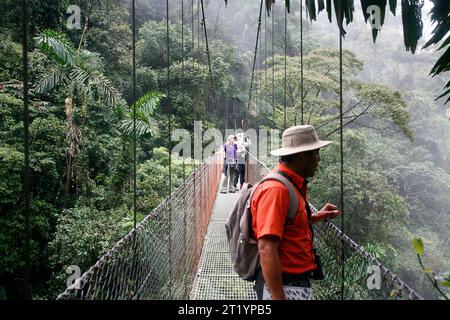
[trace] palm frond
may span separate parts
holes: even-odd
[[[285,0],[285,4],[287,9],[287,12],[290,13],[290,0]]]
[[[417,0],[402,0],[402,19],[403,23],[404,43],[407,51],[411,51],[414,55],[417,45],[418,41],[422,35],[423,25],[421,13],[423,5],[423,1]]]
[[[153,119],[147,119],[147,121],[140,119],[136,119],[136,137],[140,138],[146,135],[155,136],[157,135],[159,130],[157,122]],[[121,122],[120,126],[120,130],[126,135],[133,138],[134,128],[134,123],[133,119],[126,119]]]
[[[84,70],[90,73],[97,72],[105,73],[104,72],[104,63],[103,59],[99,53],[86,50],[81,50],[79,53],[77,61],[77,65]]]
[[[135,104],[136,112],[139,116],[146,117],[151,117],[156,109],[159,105],[162,98],[165,97],[165,94],[155,91],[149,91],[137,100]]]
[[[49,91],[53,89],[59,85],[63,85],[69,83],[69,79],[67,75],[66,71],[58,68],[54,68],[56,69],[51,70],[51,72],[43,76],[43,79],[36,84],[35,87],[35,91],[38,93],[44,93]]]
[[[265,1],[266,7],[266,9],[269,16],[270,16],[270,12],[273,4],[274,4],[275,0],[267,0]]]
[[[307,13],[311,20],[316,20],[316,12],[315,1],[313,0],[305,0],[306,10],[307,8]]]
[[[103,74],[99,73],[97,73],[94,80],[97,91],[101,99],[102,100],[106,102],[109,106],[115,106],[120,98],[121,96],[119,92],[114,86],[112,82]]]
[[[64,67],[69,66],[75,65],[74,50],[65,36],[65,35],[59,32],[51,30],[45,30],[35,37],[36,45],[42,52],[55,61],[60,65]]]
[[[127,114],[127,119],[121,122],[120,128],[124,134],[129,136],[133,136],[134,128],[134,119],[133,108],[135,108],[136,112],[136,136],[141,137],[145,135],[149,135],[153,136],[158,134],[158,125],[156,121],[152,118],[156,110],[160,103],[161,98],[165,97],[165,94],[155,91],[149,91],[137,100],[133,106],[131,110],[129,110]]]
[[[389,4],[390,10],[395,17],[396,14],[397,0],[389,0]]]
[[[87,83],[89,78],[89,74],[83,70],[77,67],[74,68],[73,67],[70,73],[71,78],[74,83],[79,86],[82,86]]]
[[[444,93],[443,93],[434,100],[437,100],[446,96],[448,96],[447,101],[446,99],[445,104],[449,102],[450,100],[450,81],[448,81],[444,88]],[[450,118],[449,119],[450,121]]]

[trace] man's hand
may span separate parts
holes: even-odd
[[[327,203],[321,210],[316,213],[312,214],[312,223],[316,223],[320,221],[331,219],[332,219],[340,215],[341,213],[336,205],[331,204]]]

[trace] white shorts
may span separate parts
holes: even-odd
[[[308,287],[299,287],[284,285],[283,288],[284,288],[285,296],[287,300],[311,300],[312,298],[312,289]],[[264,287],[262,300],[272,300],[271,294],[270,293],[266,284],[265,283]]]

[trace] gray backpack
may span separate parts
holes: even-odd
[[[298,211],[299,201],[293,185],[284,177],[277,173],[271,173],[266,176],[254,186],[247,184],[243,186],[240,197],[228,217],[225,225],[229,246],[232,264],[237,274],[243,279],[249,281],[256,281],[257,271],[260,265],[257,241],[252,236],[252,225],[251,202],[254,192],[261,183],[268,180],[275,180],[281,182],[288,188],[289,192],[290,200],[286,224],[292,223]]]

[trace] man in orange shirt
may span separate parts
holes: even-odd
[[[256,280],[255,290],[259,299],[310,299],[311,295],[310,282],[311,273],[317,268],[313,245],[313,236],[311,224],[338,216],[340,212],[334,204],[326,204],[320,211],[313,214],[306,207],[308,201],[307,194],[307,178],[313,177],[320,161],[319,149],[331,143],[331,141],[320,141],[313,126],[303,125],[289,128],[283,132],[282,143],[282,148],[272,151],[272,155],[280,157],[279,165],[273,171],[282,173],[294,185],[299,201],[299,208],[296,216],[290,225],[286,223],[289,204],[289,191],[283,183],[273,180],[266,181],[259,185],[255,191],[251,202],[252,226],[255,238],[258,242],[261,269]]]

